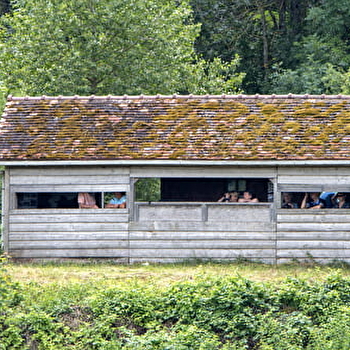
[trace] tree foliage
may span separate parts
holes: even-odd
[[[219,86],[208,82],[211,73],[217,78],[222,92],[236,92],[243,76],[233,72],[236,62],[225,64],[216,60],[212,64],[205,62],[197,57],[194,51],[193,43],[199,32],[200,25],[192,22],[191,8],[185,1],[151,0],[40,0],[34,1],[18,0],[15,4],[12,14],[3,17],[3,42],[0,54],[0,76],[6,86],[14,93],[67,95],[78,94],[84,95],[97,94],[139,94],[174,93],[219,90]],[[194,86],[193,80],[198,81],[201,86]]]
[[[318,1],[314,0],[299,1],[295,0],[192,0],[196,21],[202,24],[201,34],[196,43],[197,50],[207,58],[219,57],[229,61],[237,54],[241,57],[241,70],[247,74],[244,83],[244,89],[249,93],[259,93],[268,92],[270,80],[270,76],[274,71],[274,65],[281,64],[288,67],[293,64],[294,59],[291,53],[293,43],[299,41],[306,29],[304,23],[310,6],[314,5]]]
[[[12,0],[1,0],[0,13],[2,17],[2,34],[0,56],[0,87],[15,94],[83,94],[102,94],[235,93],[242,91],[246,93],[316,93],[350,93],[350,57],[350,0],[167,0],[50,0],[46,1]]]

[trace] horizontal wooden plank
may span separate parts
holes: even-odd
[[[131,231],[160,231],[183,232],[192,231],[205,232],[210,232],[217,231],[218,233],[223,231],[226,232],[230,231],[235,232],[235,231],[242,232],[249,232],[253,233],[260,232],[274,232],[274,224],[270,223],[258,222],[254,222],[248,223],[243,221],[241,222],[210,222],[188,221],[158,221],[154,222],[148,221],[142,222],[130,222],[129,226]]]
[[[277,257],[280,258],[312,258],[310,257],[318,258],[337,259],[350,258],[350,249],[322,249],[324,250],[316,249],[305,250],[295,249],[281,249],[277,251]]]
[[[164,231],[140,231],[130,231],[130,240],[175,240],[177,239],[182,240],[186,239],[193,240],[223,240],[227,239],[232,240],[273,240],[275,237],[275,233],[271,232],[246,232],[234,231],[220,232],[219,236],[217,231],[209,231],[205,232],[199,231],[188,231],[184,232],[178,231],[174,232]]]
[[[202,210],[201,206],[177,205],[169,205],[162,205],[138,206],[138,212],[137,216],[139,222],[150,221],[168,221],[172,220],[183,221],[202,221]]]
[[[335,231],[346,231],[350,232],[350,225],[347,223],[328,223],[316,222],[314,223],[310,222],[306,222],[304,223],[277,223],[277,232],[289,231],[298,232],[302,231],[306,232],[311,231],[326,231],[330,232]]]
[[[249,167],[227,166],[210,166],[212,167],[204,166],[132,166],[130,169],[130,176],[139,178],[146,177],[168,177],[201,178],[235,178],[233,177],[241,178],[269,178],[275,176],[275,167]]]
[[[38,258],[36,259],[45,258],[128,258],[129,249],[63,249],[34,249],[30,250],[28,249],[18,250],[14,250],[9,250],[9,255],[14,258]]]
[[[316,241],[320,240],[324,241],[331,240],[337,241],[335,240],[350,240],[350,232],[348,231],[334,231],[330,232],[324,231],[315,231],[299,232],[290,231],[286,232],[278,232],[277,235],[277,240],[288,240],[292,241],[297,240],[309,240]]]
[[[84,165],[82,166],[68,166],[70,167],[63,166],[51,167],[53,166],[37,167],[12,167],[10,170],[13,177],[26,175],[25,176],[68,176],[91,175],[97,175],[95,174],[111,176],[116,175],[128,175],[130,171],[128,166],[123,167],[109,166],[92,166]]]
[[[224,259],[230,258],[232,259],[241,257],[252,258],[270,258],[274,257],[275,253],[274,249],[155,249],[130,249],[130,258],[201,258]]]
[[[72,193],[77,192],[75,193],[82,192],[117,192],[115,191],[124,192],[129,192],[130,188],[128,184],[88,184],[81,183],[77,184],[63,184],[59,185],[51,184],[39,185],[41,184],[25,185],[15,185],[11,186],[11,193],[24,192],[32,193],[37,192],[68,192]]]
[[[349,173],[346,175],[332,174],[334,175],[322,174],[317,174],[316,177],[314,172],[314,174],[300,175],[284,175],[286,176],[279,175],[278,180],[278,184],[298,184],[302,185],[307,184],[313,185],[312,184],[318,185],[316,184],[325,185],[331,184],[334,185],[340,185],[344,184],[349,185],[350,183],[350,177]]]
[[[281,223],[312,222],[338,223],[343,223],[350,222],[350,209],[335,209],[323,210],[322,213],[316,213],[312,210],[308,210],[306,213],[304,210],[298,210],[295,212],[291,208],[290,210],[285,210],[289,213],[282,213],[284,214],[278,213],[277,216],[277,222]],[[293,213],[289,212],[293,211]]]
[[[128,213],[105,213],[107,214],[92,212],[91,214],[87,213],[82,213],[80,212],[75,214],[74,211],[72,213],[58,214],[34,214],[30,215],[26,214],[22,215],[10,215],[9,220],[10,223],[29,223],[27,222],[35,223],[74,223],[78,222],[83,223],[127,223],[129,218]]]
[[[130,243],[130,249],[186,249],[272,249],[275,247],[275,243],[272,241],[254,241],[232,240],[204,240],[200,241],[196,240],[195,241],[189,240],[154,240],[150,241],[138,240],[131,240]]]
[[[332,176],[349,176],[349,168],[346,166],[325,166],[327,167],[313,166],[309,167],[303,166],[299,166],[293,165],[295,166],[278,166],[278,174],[280,178],[284,176],[288,177],[297,176],[310,176],[312,177],[325,175]]]
[[[94,174],[88,175],[66,175],[52,176],[44,174],[42,175],[32,175],[34,176],[22,175],[12,176],[10,180],[10,185],[71,185],[84,184],[86,185],[91,184],[112,185],[125,184],[129,184],[129,175],[100,175],[98,171]]]
[[[350,241],[336,241],[331,239],[327,241],[314,241],[310,240],[296,241],[289,241],[285,240],[281,241],[277,241],[276,246],[277,250],[292,249],[310,250],[310,249],[314,250],[325,249],[331,250],[346,249],[350,252]]]
[[[13,209],[9,212],[11,216],[18,216],[29,215],[33,216],[38,215],[48,215],[46,216],[55,215],[78,215],[82,216],[87,215],[89,216],[94,215],[125,215],[129,213],[129,209],[125,209],[119,208],[116,209],[112,208],[86,209],[72,208],[48,208],[46,209]]]
[[[26,232],[37,232],[35,231],[51,233],[52,232],[60,232],[65,231],[69,232],[90,231],[122,231],[128,229],[128,223],[92,223],[88,224],[80,222],[81,223],[33,223],[29,222],[27,223],[13,223],[9,225],[11,233]]]
[[[9,241],[9,250],[25,250],[32,249],[30,250],[42,249],[122,249],[120,248],[127,249],[128,247],[128,240],[119,240],[109,241],[105,240],[101,241],[93,241],[87,240],[83,241],[79,240],[79,241],[74,240],[68,241],[54,241],[50,240],[42,241]]]
[[[132,264],[145,264],[160,263],[167,264],[186,263],[192,260],[198,262],[196,261],[200,260],[204,262],[213,261],[213,262],[218,261],[227,261],[227,262],[231,261],[233,262],[238,259],[244,257],[240,257],[216,258],[217,259],[209,258],[201,258],[196,257],[192,258],[133,258],[129,259],[129,263]],[[253,262],[255,261],[260,263],[271,264],[275,263],[275,259],[270,257],[271,258],[248,258]]]
[[[221,206],[212,206],[208,205],[208,221],[221,222],[225,221],[230,222],[242,221],[242,217],[246,223],[255,222],[267,222],[267,223],[271,221],[271,211],[269,207],[271,205],[263,206],[257,206],[253,204],[244,204],[246,205],[230,206],[225,205]]]
[[[79,240],[84,241],[89,240],[93,241],[98,240],[102,241],[105,240],[125,240],[129,238],[129,234],[128,231],[124,231],[114,232],[116,231],[98,232],[95,231],[91,232],[81,232],[76,233],[68,232],[58,232],[52,233],[44,232],[40,232],[34,231],[36,232],[14,233],[11,236],[11,241],[64,241]]]

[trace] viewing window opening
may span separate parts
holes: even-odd
[[[105,208],[126,208],[127,202],[126,192],[36,192],[34,193],[16,193],[16,207],[19,209],[42,209],[59,208],[63,209],[68,208],[92,209]]]
[[[344,192],[281,192],[281,208],[286,209],[320,209],[327,208],[350,209],[350,193]]]
[[[258,202],[273,202],[273,183],[268,179],[244,178],[144,178],[140,178],[135,184],[135,201],[156,201],[179,202],[217,202],[227,193],[237,193],[238,198],[243,198],[244,192],[249,191]]]

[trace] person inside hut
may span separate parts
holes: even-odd
[[[333,208],[342,208],[346,209],[350,208],[350,204],[347,199],[347,197],[345,193],[342,193],[338,192],[332,197],[333,203]]]
[[[255,203],[259,202],[258,198],[250,191],[244,191],[243,196],[243,197],[238,199],[238,202],[243,203]]]
[[[108,208],[126,208],[126,196],[125,192],[116,192],[115,191],[114,196],[105,207]]]
[[[237,192],[230,192],[231,198],[230,202],[238,202],[239,197],[239,193]]]
[[[323,199],[325,202],[325,208],[333,208],[334,206],[334,198],[337,193],[338,192],[329,192],[325,191],[320,194],[320,199]]]
[[[298,208],[298,204],[293,201],[293,198],[291,194],[286,192],[282,194],[282,205],[281,207],[285,209],[289,209]]]
[[[325,208],[325,202],[324,200],[320,198],[320,193],[318,192],[313,192],[311,193],[305,193],[305,195],[302,201],[301,206],[302,209],[306,208],[309,209],[318,209]]]
[[[93,195],[90,194],[86,192],[80,192],[78,195],[78,200],[79,208],[98,208],[97,204],[96,206],[96,201]]]
[[[217,201],[220,202],[238,202],[238,198],[239,196],[238,192],[227,192]]]

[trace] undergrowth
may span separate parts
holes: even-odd
[[[350,279],[335,270],[322,280],[315,280],[289,277],[277,283],[267,281],[259,282],[239,276],[199,276],[193,279],[177,281],[161,288],[146,282],[131,283],[99,288],[86,282],[65,285],[15,282],[11,279],[4,260],[0,265],[0,349],[58,350],[62,349],[95,350],[210,350],[218,349],[229,350],[342,350],[350,349]]]

